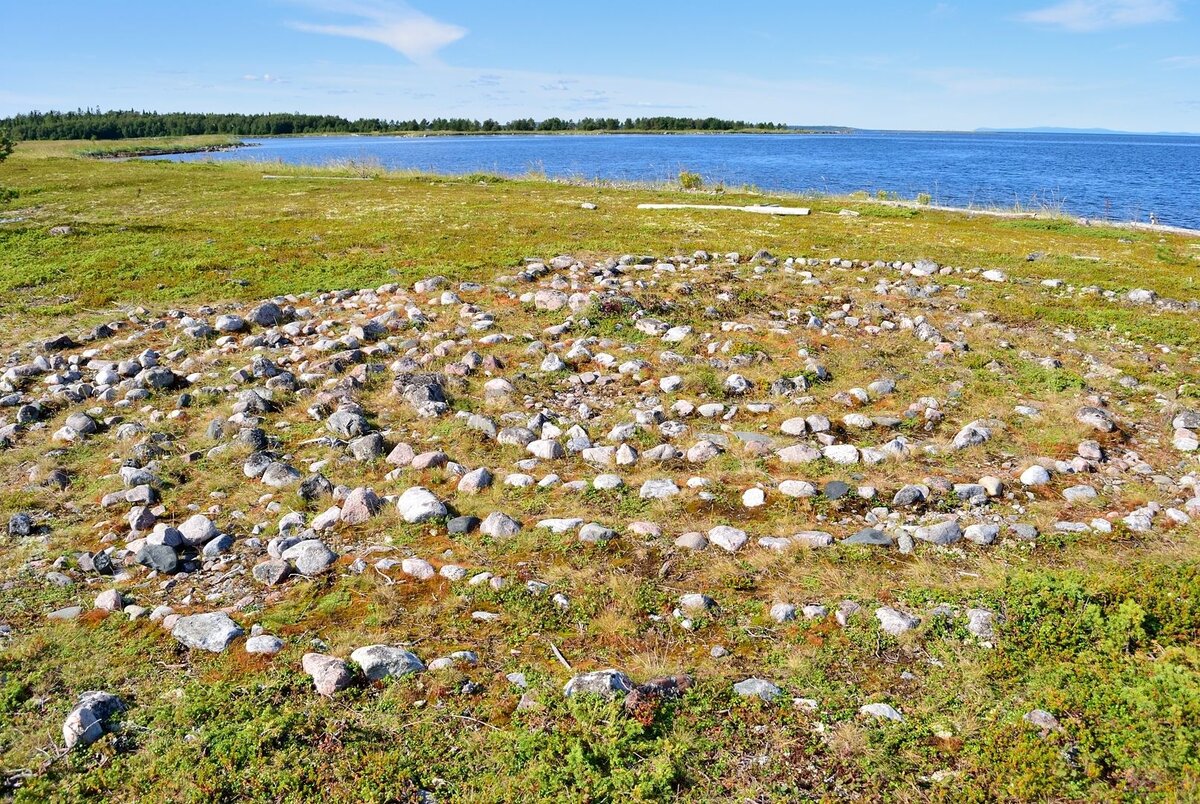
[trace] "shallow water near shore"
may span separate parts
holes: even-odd
[[[440,137],[344,136],[244,139],[258,147],[227,152],[178,154],[154,157],[182,161],[257,161],[317,165],[353,160],[390,169],[418,170],[446,174],[482,172],[510,175],[541,173],[553,178],[614,181],[673,181],[682,169],[702,174],[706,185],[754,186],[765,190],[838,194],[883,192],[909,199],[928,193],[931,203],[957,207],[1047,209],[1094,219],[1151,222],[1200,229],[1200,137],[1134,135],[976,133],[858,132],[842,135],[752,134],[671,134],[451,136]]]

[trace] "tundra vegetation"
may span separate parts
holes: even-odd
[[[851,199],[807,198],[808,218],[635,208],[684,198],[681,188],[618,188],[481,176],[453,177],[273,167],[79,159],[84,143],[23,143],[0,168],[0,179],[18,193],[0,208],[0,384],[0,791],[14,801],[401,801],[1190,800],[1200,788],[1200,574],[1197,562],[1198,241],[1180,235],[1080,225],[1064,218],[995,219]],[[726,190],[719,204],[798,203]]]

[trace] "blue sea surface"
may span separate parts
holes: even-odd
[[[535,172],[556,178],[644,181],[672,180],[684,169],[701,174],[707,186],[720,183],[732,188],[749,185],[765,190],[846,194],[857,191],[893,193],[908,200],[927,193],[935,204],[962,207],[1052,209],[1087,218],[1160,223],[1200,229],[1200,137],[1101,134],[860,132],[832,135],[764,134],[670,134],[448,136],[444,137],[337,136],[244,139],[256,147],[223,152],[158,156],[176,161],[245,160],[317,165],[343,160],[358,160],[392,169],[412,169],[444,174],[485,172],[511,176]]]

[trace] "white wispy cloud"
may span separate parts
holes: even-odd
[[[301,5],[351,18],[353,23],[333,23],[293,22],[290,27],[311,33],[360,39],[382,44],[400,53],[414,63],[425,65],[437,63],[436,55],[439,50],[463,38],[469,32],[465,28],[438,20],[397,0],[352,0],[348,3],[337,0],[296,0]]]
[[[243,75],[243,81],[261,81],[265,83],[282,83],[286,81],[282,77],[269,73],[265,73],[260,76],[255,74],[247,74]]]
[[[1024,14],[1020,18],[1027,22],[1078,33],[1133,27],[1178,20],[1178,0],[1064,0],[1053,5]]]
[[[1178,4],[1175,0],[1064,0],[1055,4],[1019,15],[1020,20],[1030,23],[1080,33],[1138,26],[1177,20]]]
[[[1158,63],[1172,69],[1179,69],[1200,68],[1200,55],[1191,55],[1187,56],[1175,56],[1162,59]]]

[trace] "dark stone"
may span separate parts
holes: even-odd
[[[76,348],[80,345],[67,335],[63,334],[48,340],[43,343],[44,350],[52,352],[69,349]]]
[[[248,477],[261,477],[268,467],[274,463],[274,459],[269,453],[257,451],[249,456],[245,462],[244,466]]]
[[[47,476],[42,485],[56,488],[61,490],[66,489],[70,482],[70,477],[67,472],[61,469],[53,469]]]
[[[248,318],[251,322],[262,327],[272,327],[284,322],[285,318],[284,312],[279,306],[272,302],[265,302],[251,311]]]
[[[1018,538],[1024,540],[1036,540],[1039,534],[1036,526],[1028,524],[1018,523],[1010,526],[1010,531]]]
[[[135,560],[139,564],[164,574],[173,574],[178,568],[178,558],[174,549],[168,546],[159,544],[145,544],[138,552]]]
[[[287,562],[280,559],[273,559],[260,563],[252,568],[252,576],[259,582],[269,586],[274,586],[283,582],[291,572],[291,567]]]
[[[349,451],[358,461],[372,461],[383,456],[385,449],[383,437],[378,433],[372,433],[354,440],[349,445]]]
[[[915,485],[907,485],[900,489],[893,498],[892,502],[893,506],[900,507],[907,507],[919,504],[925,502],[925,493],[921,488]]]
[[[44,416],[44,411],[40,405],[35,403],[23,405],[17,409],[16,422],[22,425],[27,425],[41,420]]]
[[[866,528],[846,539],[842,541],[842,544],[847,544],[890,547],[893,543],[891,537],[878,529],[870,528]]]
[[[152,461],[162,458],[165,454],[163,449],[153,444],[143,443],[134,446],[131,451],[131,458],[135,463],[136,466],[141,467]]]
[[[790,379],[782,378],[771,383],[769,387],[770,394],[774,396],[786,396],[792,394],[796,389],[795,384]]]
[[[34,524],[32,519],[29,514],[21,512],[11,516],[8,525],[8,535],[16,537],[24,537],[29,536],[33,532]]]
[[[234,543],[233,537],[228,534],[221,534],[204,545],[201,552],[204,557],[212,558],[229,551],[232,547]]]
[[[651,724],[662,701],[678,698],[693,685],[689,676],[681,675],[653,679],[635,688],[626,695],[622,706],[626,714],[644,724]]]
[[[467,534],[476,530],[479,526],[481,522],[478,517],[468,515],[456,517],[447,521],[447,529],[449,534]]]
[[[394,391],[415,407],[427,402],[436,402],[443,403],[447,401],[442,380],[437,374],[407,374],[399,377],[394,384]]]
[[[312,501],[324,496],[332,495],[334,489],[332,483],[318,472],[307,477],[301,482],[298,492],[300,497],[306,501]]]
[[[115,570],[111,556],[106,552],[102,551],[93,555],[91,558],[92,569],[96,572],[103,575],[113,575]]]
[[[66,420],[66,425],[81,434],[86,435],[94,434],[99,431],[99,427],[95,420],[86,414],[81,412],[77,412],[70,415]]]
[[[269,444],[266,433],[260,428],[248,428],[240,431],[234,440],[238,443],[245,445],[255,452],[259,452],[267,449]]]
[[[850,491],[850,487],[847,483],[840,481],[831,481],[824,487],[823,492],[826,498],[832,500],[837,500],[843,497]]]

